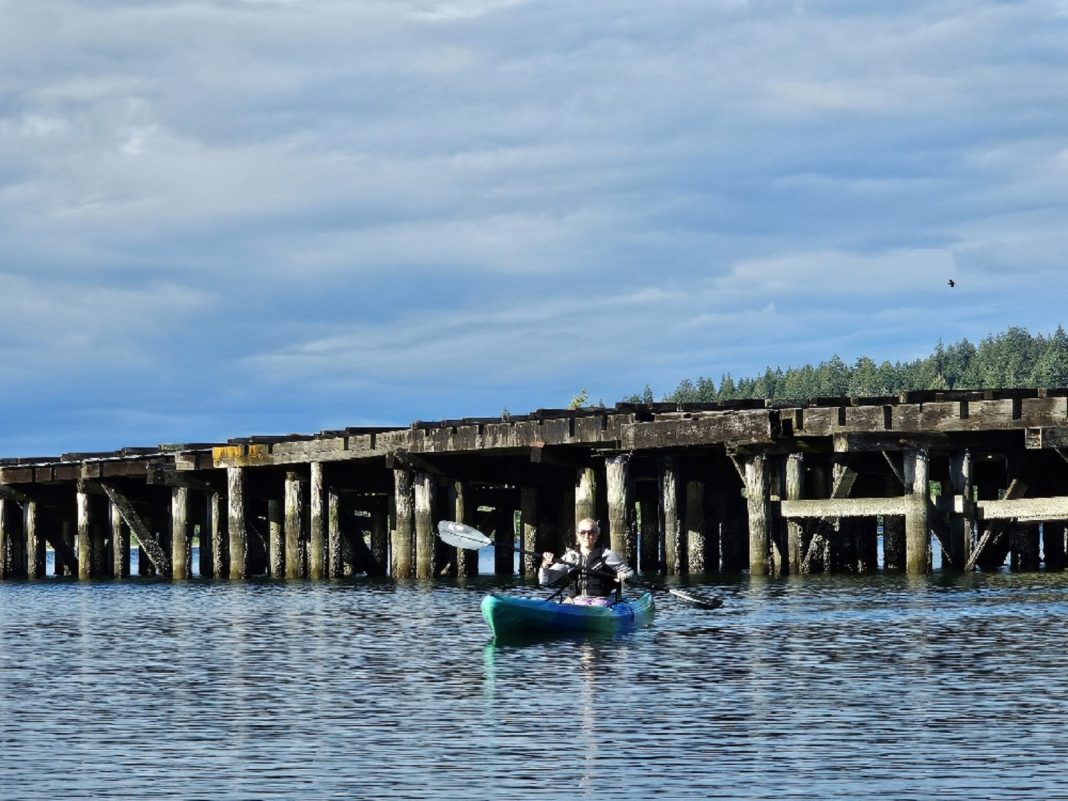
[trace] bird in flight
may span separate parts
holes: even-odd
[[[948,286],[952,288],[955,287],[956,283],[953,279],[949,279],[947,282]]]

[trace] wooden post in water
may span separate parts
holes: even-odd
[[[929,492],[929,474],[928,455],[926,449],[910,449],[905,452],[904,471],[906,490],[905,538],[906,542],[906,571],[910,574],[923,574],[929,571],[930,557],[930,540],[928,518]]]
[[[521,487],[520,515],[521,535],[521,548],[531,553],[522,555],[520,559],[520,573],[527,576],[536,575],[540,561],[536,556],[530,554],[537,554],[539,545],[537,539],[538,517],[538,495],[536,487]]]
[[[680,546],[681,523],[678,512],[678,462],[674,456],[662,456],[658,462],[661,488],[661,500],[664,552],[664,569],[667,574],[676,575],[682,573],[685,567],[683,550]]]
[[[173,579],[186,579],[191,577],[191,566],[190,562],[191,548],[188,517],[189,505],[189,490],[184,487],[173,487],[171,491],[171,553],[172,575]]]
[[[579,469],[576,476],[575,493],[575,523],[586,518],[596,519],[597,476],[594,467],[585,467]],[[573,539],[574,532],[572,530],[571,534]]]
[[[752,455],[745,458],[745,470],[748,512],[749,538],[749,567],[751,576],[763,576],[768,574],[770,550],[770,537],[768,508],[769,504],[768,497],[769,482],[763,455]]]
[[[1040,569],[1040,530],[1037,524],[1020,525],[1015,532],[1015,543],[1014,552],[1017,562],[1014,568],[1024,571],[1036,571]]]
[[[461,480],[453,480],[450,485],[450,505],[454,521],[467,524],[473,523],[473,510],[468,507],[466,484]],[[461,577],[469,577],[478,575],[478,551],[469,549],[457,548],[455,556],[457,567],[457,575]],[[535,507],[534,514],[534,526],[537,527],[537,511]]]
[[[93,568],[94,562],[91,511],[91,498],[83,486],[79,483],[76,493],[77,523],[77,538],[78,576],[82,581],[93,577]]]
[[[299,578],[305,575],[305,562],[303,550],[304,540],[303,532],[304,512],[303,485],[300,474],[293,471],[287,471],[285,479],[285,520],[284,524],[285,534],[285,578]]]
[[[436,535],[434,529],[433,513],[435,502],[436,483],[431,475],[424,473],[416,473],[414,481],[414,512],[416,563],[416,578],[432,578],[435,574],[436,565],[434,560]]]
[[[46,549],[45,539],[38,527],[39,523],[38,506],[37,501],[29,499],[24,503],[23,514],[23,524],[25,540],[25,548],[27,560],[26,569],[26,576],[31,579],[45,577]]]
[[[131,549],[130,529],[123,519],[119,505],[109,499],[108,506],[108,517],[111,543],[112,575],[117,578],[125,578],[130,576]]]
[[[248,577],[248,548],[245,515],[244,482],[244,467],[228,467],[227,472],[228,494],[228,532],[230,569],[229,574],[231,579],[242,579]]]
[[[310,510],[308,542],[308,576],[313,579],[322,579],[327,573],[325,566],[326,542],[326,497],[324,483],[323,463],[313,461],[310,466],[309,498]]]
[[[950,512],[949,566],[956,570],[962,570],[969,560],[973,549],[972,535],[974,519],[971,512],[972,506],[973,473],[971,453],[967,450],[951,454],[949,463],[950,469],[950,483],[953,496],[963,496],[963,512],[959,514],[955,512]],[[947,566],[944,559],[943,567]]]
[[[704,495],[704,482],[696,480],[689,480],[686,485],[685,508],[684,516],[685,522],[683,541],[685,545],[687,573],[700,574],[707,572],[706,557],[706,529]]]
[[[624,558],[627,563],[633,566],[637,564],[637,557],[635,545],[628,523],[630,500],[628,473],[629,454],[615,454],[606,458],[606,485],[608,508],[608,547]]]
[[[802,554],[801,549],[804,531],[800,520],[787,520],[787,540],[786,544],[787,560],[787,572],[791,575],[799,575],[801,571]],[[804,474],[803,454],[795,453],[788,456],[785,469],[785,492],[787,500],[799,500],[803,497]]]
[[[10,529],[9,518],[9,510],[14,503],[0,496],[0,580],[11,578],[13,573],[12,566],[12,539],[13,535]]]
[[[371,512],[371,551],[374,564],[368,572],[373,575],[386,575],[389,558],[389,514],[388,505],[376,505]]]
[[[285,578],[286,557],[285,546],[285,524],[284,503],[282,499],[270,498],[267,502],[267,551],[268,575],[274,578]]]
[[[91,528],[93,540],[93,554],[94,562],[92,574],[96,577],[111,577],[111,562],[109,558],[107,537],[108,527],[103,520],[104,516],[99,508],[92,512],[93,523]],[[100,507],[103,503],[101,498],[95,498],[91,501],[96,506]]]
[[[1044,567],[1048,570],[1063,570],[1065,557],[1064,538],[1064,527],[1062,521],[1044,523],[1041,528],[1042,538],[1042,547]]]
[[[210,555],[211,575],[215,578],[222,578],[228,575],[227,557],[228,553],[227,535],[225,526],[226,516],[223,512],[223,495],[219,492],[213,491],[208,494],[205,524],[209,531],[210,543]]]
[[[326,490],[326,534],[324,572],[326,577],[335,578],[342,576],[342,536],[340,523],[341,515],[341,498],[336,488],[331,487]],[[369,566],[368,573],[373,572]]]
[[[639,540],[639,566],[641,571],[648,573],[661,571],[660,556],[660,536],[658,502],[658,484],[652,481],[640,481],[636,486],[637,506],[640,525]]]
[[[77,553],[77,546],[74,522],[65,517],[61,522],[60,529],[60,539],[63,544],[62,553],[70,556],[61,556],[61,549],[55,549],[55,576],[73,576],[78,574]]]
[[[412,578],[414,574],[413,555],[413,532],[414,528],[411,473],[406,469],[394,468],[394,498],[396,511],[395,524],[391,549],[393,564],[393,577],[401,579]]]

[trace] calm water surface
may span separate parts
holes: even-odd
[[[393,583],[360,578],[333,583],[128,581],[87,583],[51,579],[0,584],[0,799],[565,799],[1024,799],[1068,798],[1068,656],[1065,651],[1068,575],[996,575],[955,578],[807,578],[800,580],[711,579],[693,586],[725,597],[725,608],[706,612],[663,596],[653,626],[619,638],[494,646],[478,611],[480,596],[500,583],[485,577],[466,583]]]

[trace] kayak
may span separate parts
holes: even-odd
[[[620,602],[610,607],[569,604],[546,600],[494,594],[484,597],[481,606],[482,614],[497,639],[548,634],[618,633],[632,630],[649,622],[654,614],[654,601],[651,593],[646,592],[638,598]]]

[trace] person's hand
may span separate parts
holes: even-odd
[[[555,560],[552,552],[544,552],[542,555],[542,567],[547,568],[551,566]]]
[[[627,573],[623,571],[619,571],[617,574],[616,579],[620,584],[624,583],[627,577]]]

